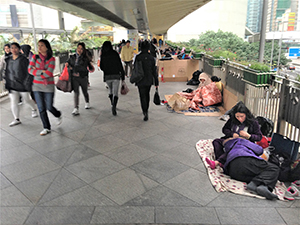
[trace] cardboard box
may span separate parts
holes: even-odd
[[[162,76],[166,82],[174,81],[179,82],[185,82],[189,80],[187,79],[191,79],[193,72],[199,69],[199,60],[189,59],[180,60],[176,58],[172,59],[174,60],[170,60],[160,61],[158,63],[159,71],[159,75],[160,81]]]
[[[224,88],[223,91],[223,106],[226,111],[231,109],[234,105],[235,106],[238,101],[238,97],[232,93],[228,90]]]

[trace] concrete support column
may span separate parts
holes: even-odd
[[[60,30],[65,30],[64,18],[63,13],[62,11],[58,11],[58,15],[59,27]]]

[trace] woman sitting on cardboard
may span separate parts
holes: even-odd
[[[222,95],[215,82],[212,82],[212,81],[206,73],[201,73],[199,78],[200,82],[200,83],[197,89],[190,93],[178,92],[178,94],[190,100],[190,108],[198,110],[200,108],[198,107],[209,106],[214,105],[222,102]]]

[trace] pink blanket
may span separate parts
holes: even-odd
[[[197,110],[198,110],[198,107],[209,106],[217,104],[222,102],[222,97],[221,93],[218,88],[214,82],[211,83],[205,86],[197,88],[197,89],[190,93],[178,92],[180,95],[190,100],[190,108]]]

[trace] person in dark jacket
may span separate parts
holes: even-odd
[[[223,143],[224,139],[231,138],[231,137],[235,138],[240,137],[247,139],[252,142],[260,141],[262,138],[262,134],[258,123],[248,108],[244,104],[243,102],[239,102],[236,106],[233,107],[230,114],[230,118],[223,127],[222,132],[226,135],[219,139],[215,139],[213,142],[215,157],[216,161],[211,160],[206,157],[206,161],[210,166],[213,169],[220,164],[224,165],[227,155],[225,151],[224,153],[223,147]]]
[[[114,49],[113,51],[112,45],[110,41],[105,41],[102,46],[102,49],[100,61],[100,68],[104,73],[104,74],[103,78],[109,88],[109,96],[108,96],[111,102],[112,109],[112,113],[115,117],[117,115],[116,108],[118,101],[118,97],[120,82],[120,78],[123,82],[125,79],[125,74],[124,70],[119,54]]]
[[[260,146],[246,139],[242,138],[231,138],[223,140],[224,149],[227,154],[227,158],[224,167],[224,172],[234,179],[240,181],[247,183],[247,189],[251,191],[255,191],[259,195],[265,197],[269,200],[278,199],[277,195],[272,193],[272,192],[276,185],[279,174],[279,168],[277,165],[270,163],[259,157],[263,152],[263,148]]]
[[[79,42],[77,46],[77,49],[75,54],[70,56],[65,65],[65,66],[69,66],[69,73],[72,79],[72,87],[74,91],[74,109],[72,112],[73,115],[79,115],[79,87],[81,87],[85,100],[85,109],[90,109],[90,106],[88,90],[88,76],[89,70],[93,70],[93,67],[91,63],[91,59],[87,56],[87,51],[83,42]]]
[[[32,111],[32,117],[36,117],[38,116],[36,108],[34,102],[30,97],[30,90],[25,86],[24,81],[30,76],[27,69],[29,64],[28,60],[25,56],[20,53],[20,45],[15,42],[11,44],[11,53],[12,53],[9,57],[5,59],[6,64],[5,77],[6,82],[5,87],[9,92],[9,95],[11,103],[11,108],[14,119],[8,126],[14,126],[20,124],[21,122],[19,118],[19,108],[18,104],[20,96],[22,96],[22,98],[30,107]]]
[[[141,43],[141,53],[137,55],[135,59],[135,63],[138,61],[142,61],[143,70],[144,72],[144,76],[140,82],[136,83],[136,84],[138,88],[141,106],[143,113],[144,117],[144,121],[148,121],[148,113],[150,98],[150,91],[151,87],[154,83],[157,88],[159,84],[157,72],[155,64],[156,63],[154,57],[149,54],[150,43],[147,41],[145,41]]]
[[[31,46],[26,44],[25,45],[21,45],[21,49],[20,51],[29,61],[30,62],[31,58],[32,60],[33,54],[31,51]],[[34,94],[32,90],[30,94],[31,96],[31,97],[35,102]],[[21,96],[20,99],[19,104],[22,103]]]

